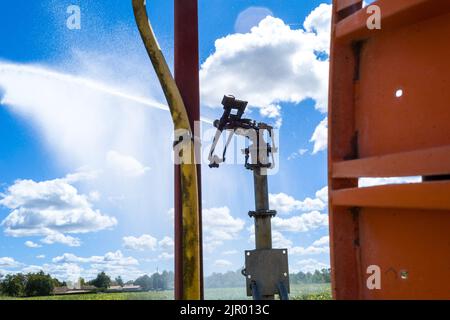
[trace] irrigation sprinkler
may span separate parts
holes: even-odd
[[[242,273],[246,278],[247,295],[252,296],[254,300],[272,300],[277,293],[282,300],[288,300],[289,288],[288,253],[287,249],[272,249],[271,218],[276,215],[276,211],[269,208],[267,171],[273,168],[275,164],[274,154],[278,151],[275,145],[274,132],[273,127],[265,123],[243,118],[244,113],[248,103],[237,99],[232,96],[224,96],[222,103],[224,111],[222,117],[214,122],[216,132],[208,158],[210,168],[217,168],[226,161],[226,155],[227,149],[234,135],[242,136],[249,140],[251,145],[241,150],[245,156],[245,168],[253,172],[255,204],[255,211],[249,211],[249,216],[254,218],[255,228],[255,250],[245,250],[245,268]],[[224,130],[228,135],[221,156],[215,153],[218,142]]]

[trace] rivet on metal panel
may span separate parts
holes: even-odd
[[[406,280],[408,279],[408,271],[404,270],[402,270],[401,272],[400,270],[400,275],[401,279]]]
[[[287,277],[287,273],[285,271],[283,275],[285,276],[283,277]]]
[[[247,275],[247,278],[250,279],[251,279],[251,275]]]

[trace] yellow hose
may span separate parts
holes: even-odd
[[[182,213],[183,273],[183,293],[182,298],[185,300],[200,300],[200,250],[198,190],[197,173],[192,130],[184,103],[180,93],[157,41],[152,28],[147,14],[146,5],[146,0],[132,0],[133,7],[135,18],[140,34],[166,97],[174,125],[175,133],[175,141],[182,140],[183,146],[182,150],[188,150],[190,157],[187,157],[190,161],[180,163],[181,179]]]

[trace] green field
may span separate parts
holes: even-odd
[[[143,292],[129,293],[105,293],[87,294],[73,295],[53,296],[26,298],[20,298],[0,297],[0,300],[16,299],[25,300],[168,300],[173,299],[173,291],[168,291]],[[305,299],[324,300],[331,299],[331,289],[329,284],[308,284],[304,285],[291,285],[291,299]],[[205,298],[211,300],[231,300],[248,299],[245,294],[245,288],[223,288],[211,289],[209,288],[205,290]]]

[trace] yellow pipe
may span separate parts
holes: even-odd
[[[197,173],[192,130],[183,100],[165,59],[155,36],[148,17],[146,7],[146,0],[132,0],[133,7],[135,18],[140,34],[164,92],[170,111],[173,120],[175,132],[175,141],[182,139],[183,146],[182,150],[190,153],[189,161],[184,162],[185,156],[181,160],[180,166],[181,176],[182,216],[183,270],[183,290],[182,298],[185,300],[200,300],[200,250],[198,190]]]

